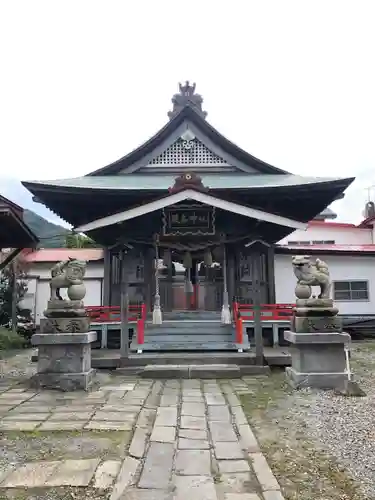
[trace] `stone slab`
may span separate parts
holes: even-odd
[[[105,490],[111,487],[119,472],[121,467],[121,462],[116,460],[108,460],[100,464],[95,473],[94,480],[94,485],[93,483],[94,488]]]
[[[88,486],[99,464],[100,459],[85,459],[83,460],[67,460],[62,462],[53,472],[53,476],[48,479],[45,483],[46,486],[74,486],[79,487]]]
[[[166,490],[144,489],[132,488],[127,490],[124,494],[121,500],[174,500],[173,493]]]
[[[209,422],[209,426],[213,442],[215,443],[220,442],[237,442],[238,440],[233,428],[226,422]]]
[[[204,417],[203,417],[181,416],[181,428],[184,429],[190,429],[205,430],[207,426],[206,418]]]
[[[184,429],[180,428],[178,432],[179,432],[179,437],[180,439],[199,440],[207,440],[207,432],[206,430],[198,429]]]
[[[141,476],[138,485],[139,488],[154,489],[169,489],[174,455],[174,445],[169,443],[157,443],[155,442],[150,445],[146,458]]]
[[[261,453],[250,453],[249,456],[254,471],[261,486],[263,490],[280,490],[280,487],[267,462],[265,456]]]
[[[254,493],[224,493],[224,500],[261,500],[260,496],[258,494]]]
[[[151,378],[171,379],[176,378],[189,378],[189,367],[180,365],[147,365],[140,374],[142,377]]]
[[[2,421],[4,420],[0,421],[0,432],[3,431],[31,431],[36,429],[41,423],[40,421],[34,422],[36,421]]]
[[[54,389],[66,392],[81,390],[86,391],[92,390],[95,385],[95,380],[96,370],[90,369],[90,371],[78,373],[36,373],[31,379],[31,384],[35,387],[46,389]]]
[[[245,460],[219,460],[218,465],[220,473],[226,473],[245,472],[249,472],[250,468],[249,463]]]
[[[244,449],[245,449],[249,452],[258,452],[259,450],[259,445],[257,440],[253,432],[248,424],[243,424],[245,425],[238,425],[238,429],[240,436],[240,442],[243,448]]]
[[[208,379],[217,378],[233,378],[240,377],[240,370],[238,366],[233,364],[219,364],[215,365],[214,364],[210,365],[189,365],[189,376],[192,378]]]
[[[284,497],[280,491],[263,491],[263,494],[264,500],[285,500]]]
[[[82,344],[90,344],[97,340],[97,332],[93,331],[90,331],[85,333],[37,333],[32,336],[32,344],[36,346],[47,345]],[[38,351],[38,362],[40,355]]]
[[[55,470],[61,465],[61,461],[54,461],[52,462],[32,462],[24,465],[18,468],[8,476],[2,485],[2,487],[9,488],[23,488],[42,487],[50,476],[55,473]]]
[[[140,462],[134,458],[130,457],[126,457],[121,467],[111,494],[108,500],[118,500],[123,499],[123,494],[126,489],[131,483],[137,471]]]
[[[150,441],[153,441],[163,443],[174,443],[176,439],[176,429],[175,427],[167,426],[157,426],[155,425],[152,431],[151,438],[150,436]]]
[[[224,396],[220,393],[215,393],[207,392],[205,394],[205,398],[208,406],[209,405],[217,405],[221,406],[226,405],[226,402]]]
[[[157,410],[156,418],[155,422],[155,426],[167,426],[176,427],[177,423],[177,408],[169,407],[159,407]]]
[[[293,344],[346,344],[350,343],[351,339],[350,335],[346,333],[330,333],[324,332],[318,333],[297,333],[288,330],[284,332],[284,339]]]
[[[141,458],[144,456],[148,438],[148,430],[141,427],[136,427],[129,449],[129,454],[136,458]]]
[[[133,427],[132,423],[130,422],[118,422],[120,421],[115,422],[105,421],[107,422],[99,421],[91,421],[85,425],[84,429],[89,430],[108,430],[127,431],[131,431]]]
[[[193,476],[175,476],[175,493],[174,500],[188,500],[192,499],[197,500],[218,500],[214,483],[213,478],[211,477],[199,475]]]
[[[72,421],[52,421],[48,420],[41,425],[38,429],[38,431],[54,431],[67,430],[65,431],[72,430],[78,430],[83,429],[86,424],[87,424],[87,420],[81,421],[76,420]]]
[[[209,443],[207,440],[193,439],[188,439],[180,438],[178,442],[178,448],[181,449],[187,449],[208,450],[209,448]]]
[[[202,403],[195,403],[183,402],[181,409],[181,414],[183,415],[194,416],[203,417],[205,414],[205,405]]]
[[[206,450],[178,450],[177,452],[175,468],[177,474],[182,475],[211,475],[211,465],[210,452]]]
[[[216,442],[214,445],[214,449],[215,455],[218,460],[221,459],[229,460],[236,459],[244,459],[244,454],[238,442]]]
[[[212,406],[208,406],[208,417],[210,421],[219,421],[230,422],[231,418],[231,415],[229,411],[228,406],[220,406],[214,405]]]
[[[286,367],[285,373],[288,383],[294,388],[302,388],[306,387],[330,390],[331,389],[340,389],[348,378],[347,373],[343,372],[339,373],[326,372],[318,373],[304,373],[298,372],[291,367]]]

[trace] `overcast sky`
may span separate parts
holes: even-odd
[[[311,176],[358,176],[344,201],[333,204],[341,220],[358,221],[367,196],[366,187],[375,183],[374,119],[375,115],[374,25],[375,2],[371,0],[282,0],[230,0],[191,0],[183,2],[156,0],[0,0],[0,55],[1,67],[0,90],[0,176],[12,176],[22,180],[73,177],[85,174],[118,159],[146,140],[165,124],[172,96],[178,89],[178,82],[188,79],[197,83],[197,91],[203,96],[209,122],[228,138],[260,159],[296,174]]]

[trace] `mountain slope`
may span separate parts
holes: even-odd
[[[24,221],[30,228],[38,238],[40,240],[39,247],[46,248],[60,248],[65,246],[65,236],[71,232],[69,230],[61,226],[48,221],[31,210],[25,209],[24,212]]]

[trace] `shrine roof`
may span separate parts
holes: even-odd
[[[125,174],[127,175],[86,176],[74,178],[40,181],[26,181],[22,184],[33,192],[41,188],[71,189],[106,190],[134,190],[163,191],[173,186],[176,175]],[[351,178],[344,179],[340,178],[312,177],[306,177],[290,174],[279,175],[265,174],[266,175],[259,174],[255,175],[247,174],[207,174],[201,176],[203,184],[210,189],[249,189],[289,187],[293,187],[336,182],[337,181],[349,184],[355,179]]]

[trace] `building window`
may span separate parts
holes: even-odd
[[[320,244],[329,245],[333,245],[335,244],[335,240],[315,240],[311,241],[288,241],[287,244],[290,245],[294,246],[301,245],[301,246],[308,245],[322,245]]]
[[[368,281],[333,281],[334,295],[334,300],[341,301],[365,301],[369,300],[369,296]]]
[[[320,244],[329,245],[333,245],[335,244],[335,240],[314,240],[313,239],[312,244]]]
[[[287,244],[290,245],[309,245],[312,243],[309,241],[288,241]]]

